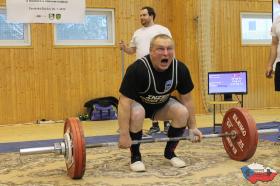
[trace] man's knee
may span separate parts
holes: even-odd
[[[135,133],[141,131],[143,127],[143,123],[145,118],[145,113],[144,109],[135,109],[137,110],[133,110],[131,111],[130,126],[130,131]]]
[[[145,112],[144,108],[138,107],[139,108],[135,108],[131,110],[131,120],[132,122],[136,121],[140,122],[138,121],[143,121],[145,118]]]
[[[187,125],[187,122],[189,117],[189,113],[186,107],[179,107],[175,113],[174,119],[176,122],[181,124],[181,127],[183,127]]]

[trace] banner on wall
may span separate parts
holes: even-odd
[[[85,0],[6,0],[7,12],[7,21],[13,23],[83,23],[85,14]]]

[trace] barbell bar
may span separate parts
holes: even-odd
[[[53,153],[61,155],[64,155],[65,151],[65,143],[63,142],[57,142],[52,146],[44,147],[30,148],[20,149],[20,153],[21,155],[25,155],[40,154]],[[132,141],[132,144],[151,143],[162,142],[175,141],[186,140],[190,140],[190,136],[181,136],[183,137],[179,137],[167,138],[169,137],[161,138],[153,138],[141,140],[136,140]],[[103,142],[105,143],[87,144],[84,146],[87,148],[95,148],[102,147],[117,146],[119,142]],[[215,138],[220,137],[231,136],[233,137],[237,134],[233,133],[230,133],[226,134],[209,134],[203,135],[203,138]],[[275,130],[273,129],[267,129],[266,131],[262,131],[262,133],[264,132],[269,133],[270,131],[275,132]]]
[[[20,149],[20,154],[22,155],[43,154],[52,153],[62,155],[64,155],[65,151],[65,143],[63,142],[57,142],[59,143],[54,143],[54,146],[29,148]],[[167,138],[169,137],[161,138],[153,138],[141,140],[136,140],[132,141],[132,144],[139,144],[150,143],[163,142],[174,141],[187,140],[191,140],[189,136],[181,136],[183,137],[179,137]],[[105,143],[87,144],[84,146],[87,148],[95,148],[102,147],[117,146],[119,142],[103,142]],[[234,132],[230,133],[212,134],[207,134],[203,135],[203,138],[209,138],[226,137],[230,137],[234,138],[237,134]],[[258,134],[271,134],[279,132],[279,130],[277,129],[261,129],[263,130],[258,130]]]
[[[43,154],[52,153],[60,155],[64,155],[65,149],[65,147],[64,142],[58,142],[53,145],[54,146],[42,147],[37,147],[20,149],[20,154],[23,155]],[[174,141],[187,140],[191,140],[189,136],[181,136],[183,137],[179,137],[167,138],[168,137],[162,138],[153,138],[141,140],[136,140],[132,141],[132,144],[139,144],[150,143],[163,142]],[[87,144],[84,146],[87,148],[97,148],[102,147],[117,146],[119,142],[103,142],[105,143]],[[237,134],[233,132],[232,133],[218,134],[207,134],[203,135],[203,138],[210,138],[225,137],[229,136],[234,138]],[[271,134],[279,132],[279,130],[277,129],[261,129],[263,130],[258,130],[258,134]]]
[[[256,150],[258,141],[258,134],[265,134],[278,133],[279,129],[269,129],[257,130],[255,121],[246,109],[237,107],[235,107],[228,110],[224,116],[221,129],[223,131],[219,134],[207,134],[203,135],[203,138],[213,138],[222,137],[222,139],[225,150],[231,159],[239,161],[244,161],[250,159],[254,154]],[[64,141],[56,143],[53,146],[45,147],[30,148],[20,149],[20,155],[40,154],[53,153],[60,155],[64,155],[68,175],[73,179],[79,179],[83,177],[85,171],[86,155],[86,148],[93,148],[113,146],[117,146],[119,142],[110,142],[91,144],[85,144],[83,129],[78,119],[74,118],[69,118],[65,120],[64,129]],[[183,137],[167,138],[169,137],[161,138],[154,138],[132,141],[132,144],[164,142],[186,140],[191,140],[189,136],[181,136]]]

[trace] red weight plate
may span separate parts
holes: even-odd
[[[85,142],[83,129],[79,121],[75,118],[69,118],[65,121],[64,128],[64,134],[67,133],[70,135],[70,138],[72,142],[72,155],[68,155],[73,159],[70,161],[66,161],[67,172],[69,176],[73,179],[79,179],[83,177],[85,171],[86,161],[86,155]]]
[[[235,107],[230,109],[225,113],[222,124],[222,133],[230,133],[233,131],[237,132],[237,134],[235,138],[229,137],[231,136],[223,137],[222,139],[225,150],[228,154],[230,158],[239,161],[245,161],[251,158],[254,154],[256,150],[258,142],[258,134],[255,121],[246,109],[242,108]]]

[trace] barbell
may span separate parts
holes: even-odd
[[[254,154],[256,150],[258,142],[258,134],[266,134],[279,132],[279,129],[266,129],[257,131],[256,122],[246,109],[237,107],[235,107],[228,110],[225,114],[222,123],[220,134],[207,134],[203,135],[203,138],[211,138],[222,137],[222,140],[225,150],[231,159],[239,161],[245,161],[251,158]],[[60,155],[64,155],[68,176],[74,179],[79,179],[83,177],[86,165],[86,148],[93,148],[111,146],[117,146],[119,142],[110,142],[91,144],[85,144],[84,132],[79,120],[75,118],[69,118],[65,120],[64,129],[64,141],[56,143],[53,146],[45,147],[30,148],[20,149],[20,155],[37,154],[54,153]],[[170,138],[167,137],[163,138],[154,138],[132,141],[132,144],[163,142],[185,140],[190,140],[190,137],[186,136]]]

